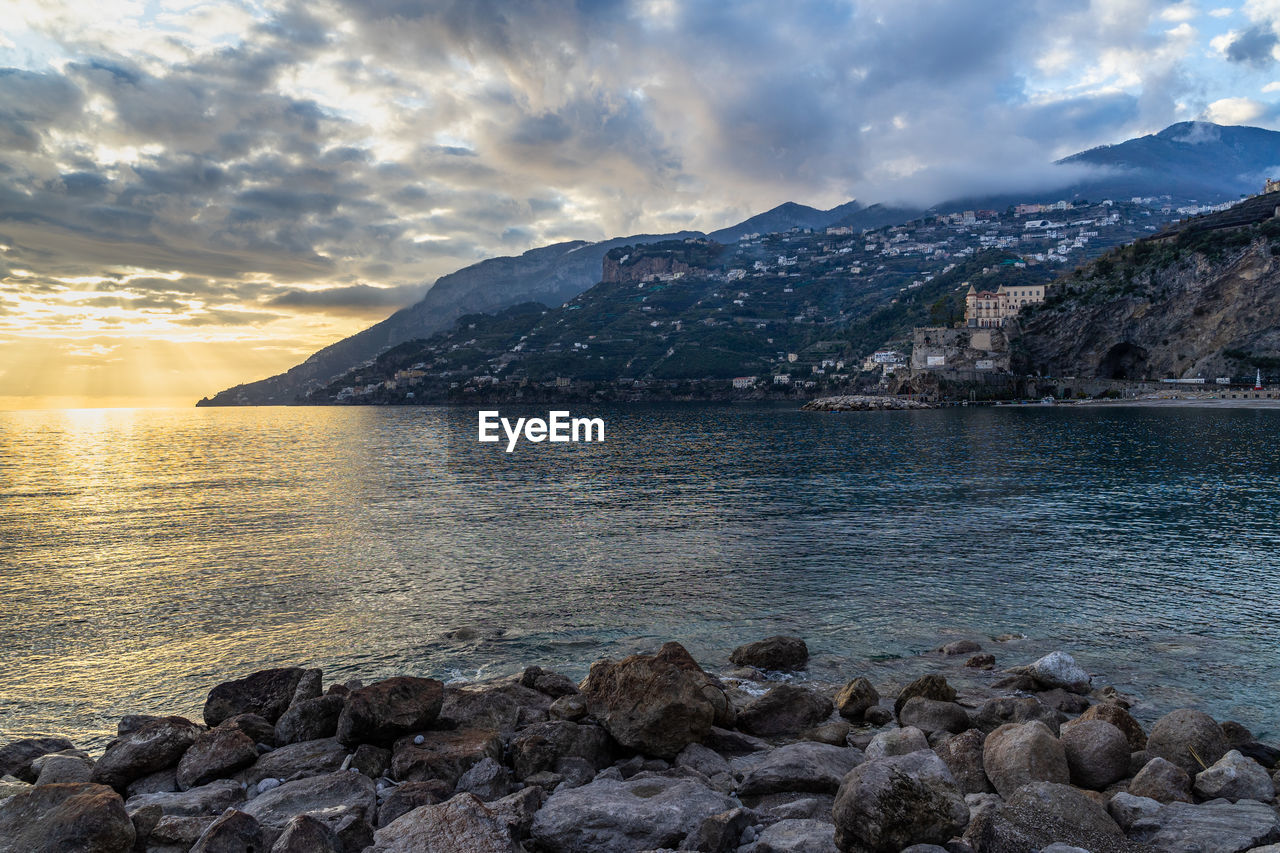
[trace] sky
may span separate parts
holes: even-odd
[[[189,403],[229,386],[274,374],[419,298],[437,277],[482,259],[561,241],[722,227],[789,200],[826,208],[848,200],[934,203],[965,192],[998,192],[1047,182],[1052,159],[1194,119],[1280,129],[1280,0],[1237,3],[1147,0],[914,1],[774,0],[282,0],[4,0],[0,24],[0,406]]]

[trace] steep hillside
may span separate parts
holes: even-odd
[[[707,236],[716,242],[731,243],[748,234],[767,234],[787,231],[793,228],[823,229],[863,209],[862,205],[854,200],[825,211],[792,202],[785,203],[765,212],[751,217],[736,225],[713,232]],[[893,222],[906,221],[906,217],[900,220],[894,218]]]
[[[1255,198],[1222,213],[1189,221],[1180,227],[1115,251],[1055,282],[1044,305],[1024,312],[1014,330],[1015,370],[1058,377],[1072,376],[1121,379],[1216,378],[1252,379],[1256,368],[1274,376],[1280,359],[1280,221],[1275,218],[1280,193]]]
[[[339,374],[404,341],[427,336],[452,326],[458,318],[468,313],[497,311],[522,302],[536,301],[548,306],[557,306],[598,282],[604,255],[614,247],[631,243],[640,244],[691,235],[686,231],[679,235],[641,235],[593,243],[574,241],[531,250],[519,256],[489,259],[440,278],[420,301],[361,332],[322,349],[285,373],[225,390],[197,405],[254,405],[290,403]]]

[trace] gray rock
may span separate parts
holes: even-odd
[[[523,848],[514,841],[507,824],[473,794],[461,793],[444,803],[419,807],[375,832],[373,847],[366,853],[523,853]]]
[[[909,754],[916,751],[929,749],[929,743],[924,733],[913,727],[891,729],[877,733],[872,739],[866,750],[866,758],[869,760],[892,756]]]
[[[27,782],[35,782],[36,774],[31,770],[33,761],[43,755],[71,750],[75,748],[71,741],[62,737],[36,737],[12,741],[0,749],[0,777],[8,775]]]
[[[772,688],[765,694],[754,699],[739,713],[738,726],[751,734],[762,736],[798,733],[827,719],[832,714],[833,706],[830,700],[812,690],[791,684],[781,684]]]
[[[849,735],[852,731],[852,725],[845,720],[841,719],[835,721],[824,723],[801,732],[799,736],[802,739],[837,746],[845,746]]]
[[[776,636],[738,647],[730,655],[731,662],[739,666],[749,666],[768,671],[795,671],[807,667],[809,656],[807,645],[802,638],[788,636]]]
[[[146,848],[149,853],[188,853],[193,845],[209,826],[217,819],[215,815],[203,815],[199,816],[163,816],[148,835]]]
[[[119,795],[107,786],[84,783],[66,783],[30,787],[0,800],[0,853],[67,853],[71,851],[90,853],[126,853],[135,845],[135,829]]]
[[[1147,737],[1140,724],[1123,708],[1113,703],[1102,703],[1088,708],[1075,719],[1067,722],[1063,726],[1063,730],[1080,723],[1095,719],[1110,723],[1118,728],[1125,736],[1129,744],[1130,752],[1146,750]]]
[[[545,670],[537,666],[533,666],[525,669],[521,676],[520,682],[523,686],[534,689],[554,699],[579,693],[579,689],[576,683],[568,677],[562,674]]]
[[[250,737],[236,727],[220,727],[199,735],[185,752],[178,764],[175,777],[180,790],[187,790],[230,775],[255,763],[258,757],[256,745]]]
[[[124,795],[126,800],[142,794],[179,792],[176,779],[176,766],[148,775],[136,780],[128,785]]]
[[[988,793],[994,791],[983,765],[983,746],[986,736],[978,729],[971,729],[935,747],[935,751],[948,767],[963,794]]]
[[[1128,792],[1139,797],[1149,798],[1164,804],[1178,801],[1191,803],[1192,799],[1190,795],[1192,780],[1185,770],[1162,758],[1156,757],[1146,762],[1128,785]]]
[[[191,849],[191,853],[262,853],[266,848],[264,843],[262,829],[254,818],[240,811],[229,809],[216,819],[200,836]]]
[[[796,819],[784,819],[765,828],[759,835],[755,843],[750,849],[752,853],[838,853],[832,825],[818,820]]]
[[[336,736],[338,722],[345,703],[345,697],[337,695],[328,695],[300,700],[291,705],[276,722],[273,733],[275,744],[282,745]]]
[[[1053,731],[1057,731],[1061,720],[1060,712],[1045,706],[1034,697],[1023,697],[998,697],[987,700],[973,713],[972,718],[975,726],[988,734],[1003,725],[1011,723],[1042,722]]]
[[[485,805],[506,824],[513,838],[518,841],[528,840],[535,815],[545,801],[545,792],[537,786],[529,786]]]
[[[548,711],[549,717],[554,720],[579,721],[587,715],[587,703],[585,697],[576,694],[560,697],[553,701]]]
[[[386,775],[390,769],[392,757],[392,751],[368,744],[362,744],[350,755],[349,769],[353,769],[375,780]]]
[[[1213,719],[1202,712],[1189,709],[1180,709],[1171,712],[1160,718],[1152,728],[1148,738],[1147,751],[1153,756],[1161,757],[1180,767],[1192,776],[1219,760],[1228,750],[1226,739],[1221,729]]]
[[[380,746],[388,746],[399,737],[428,728],[439,716],[443,702],[444,691],[442,683],[438,680],[403,676],[383,680],[351,692],[347,695],[339,718],[337,736],[339,741],[348,746],[369,743]]]
[[[700,744],[688,744],[677,756],[675,760],[675,767],[688,767],[698,771],[709,778],[719,774],[731,772],[729,762],[718,753]]]
[[[305,671],[296,667],[262,670],[240,679],[222,683],[213,688],[206,699],[203,714],[206,724],[214,728],[230,717],[246,713],[256,714],[273,724],[289,706]]]
[[[510,741],[511,762],[517,779],[524,780],[538,772],[555,770],[557,763],[563,758],[574,756],[587,759],[597,771],[609,765],[613,761],[614,750],[608,733],[599,726],[578,724],[565,721],[551,721],[530,726],[519,733]]]
[[[982,647],[978,642],[971,640],[959,640],[946,644],[939,649],[944,655],[949,656],[969,655],[981,651]]]
[[[317,819],[308,815],[298,815],[292,819],[270,849],[270,853],[341,853],[336,846],[336,841],[327,827]]]
[[[246,713],[236,715],[225,720],[218,726],[222,728],[236,728],[245,733],[256,744],[263,744],[274,747],[276,743],[275,736],[275,726],[259,715]]]
[[[998,794],[1007,799],[1021,786],[1038,781],[1065,783],[1071,779],[1063,745],[1042,722],[1030,722],[1022,724],[1005,724],[987,736],[983,751],[983,765],[986,773]]]
[[[1222,798],[1233,802],[1244,799],[1269,803],[1275,796],[1274,783],[1265,769],[1254,760],[1244,757],[1238,750],[1230,750],[1213,765],[1196,775],[1193,789],[1196,795],[1205,800]]]
[[[1046,689],[1061,688],[1076,693],[1087,693],[1090,688],[1091,677],[1068,653],[1055,651],[1037,660],[1027,667],[1027,674]]]
[[[470,793],[485,802],[500,799],[510,793],[512,780],[510,772],[501,763],[490,756],[486,756],[480,761],[473,765],[459,778],[456,787],[458,793]],[[590,771],[594,776],[594,767]]]
[[[837,795],[833,811],[836,845],[843,851],[866,849],[872,853],[898,853],[902,848],[919,843],[944,843],[963,829],[969,820],[969,811],[946,765],[931,751],[923,750],[907,754],[869,760],[856,767],[845,777]]]
[[[750,796],[785,791],[832,793],[838,791],[843,777],[861,761],[862,756],[859,750],[812,742],[801,742],[780,747],[770,752],[744,775],[738,790],[741,795]]]
[[[863,720],[866,724],[879,727],[886,725],[894,720],[893,712],[888,707],[874,706],[865,711],[863,715]]]
[[[864,677],[859,677],[848,682],[838,693],[835,700],[835,705],[841,716],[856,722],[862,721],[867,710],[876,706],[880,699],[879,694],[869,680]]]
[[[649,850],[676,847],[709,817],[731,810],[737,806],[730,798],[689,779],[634,778],[624,781],[601,779],[581,787],[555,792],[535,815],[531,830],[532,838],[550,853],[593,853],[597,851]]]
[[[170,717],[150,721],[137,730],[118,738],[94,766],[93,781],[124,791],[129,783],[146,775],[176,765],[201,732],[199,727],[182,717]]]
[[[553,701],[552,696],[510,678],[490,682],[446,686],[440,716],[441,723],[456,728],[486,728],[509,734],[523,726],[546,720]],[[544,680],[551,676],[545,674],[539,677]]]
[[[798,794],[790,791],[778,794],[765,796],[758,799],[752,808],[758,813],[767,815],[777,820],[792,819],[815,820],[831,824],[835,795],[826,795]]]
[[[1022,786],[1009,797],[1005,806],[1008,813],[1016,816],[1024,826],[1035,829],[1046,842],[1068,843],[1091,849],[1104,849],[1123,838],[1123,832],[1104,807],[1088,795],[1066,784],[1038,781]]]
[[[916,696],[904,703],[899,714],[899,723],[904,726],[913,726],[928,734],[939,732],[961,733],[969,729],[971,722],[967,712],[955,702],[949,702]]]
[[[163,815],[182,816],[216,815],[245,801],[245,792],[237,781],[222,779],[181,792],[164,792],[136,795],[126,800],[126,807],[131,812],[150,805],[160,806]]]
[[[334,773],[301,779],[286,783],[260,795],[242,807],[243,811],[252,816],[264,827],[282,831],[295,816],[305,814],[315,817],[336,834],[347,816],[353,815],[371,825],[375,815],[376,799],[374,782],[361,774],[341,771]]]
[[[743,808],[736,808],[706,818],[696,831],[686,836],[681,845],[681,850],[699,851],[703,853],[731,853],[737,849],[743,833],[751,824],[755,818],[753,813]]]
[[[1259,802],[1243,801],[1233,804],[1221,800],[1199,805],[1177,802],[1164,805],[1155,816],[1138,821],[1130,829],[1129,838],[1146,843],[1158,851],[1173,853],[1241,853],[1262,845],[1280,841],[1280,823],[1274,810]]]
[[[31,765],[32,771],[38,774],[34,784],[43,785],[61,783],[83,783],[91,781],[93,762],[76,751],[44,755],[34,760]]]
[[[236,774],[234,778],[250,786],[255,786],[264,779],[271,778],[286,780],[304,776],[313,776],[329,773],[340,769],[350,752],[333,737],[282,746],[260,757],[255,764]]]
[[[1065,727],[1060,738],[1068,764],[1071,782],[1079,787],[1101,790],[1127,776],[1130,762],[1129,742],[1122,731],[1112,724],[1099,719],[1084,721],[1070,727]]]
[[[1161,807],[1161,803],[1147,797],[1136,796],[1126,792],[1118,792],[1110,800],[1107,807],[1108,813],[1124,832],[1128,832],[1138,821],[1152,817],[1158,813]]]

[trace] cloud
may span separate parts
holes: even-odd
[[[1225,52],[1226,57],[1230,62],[1250,65],[1256,68],[1268,68],[1275,60],[1274,54],[1278,41],[1276,34],[1269,27],[1254,26],[1238,34],[1226,45]]]
[[[415,302],[426,292],[424,286],[376,287],[362,284],[311,290],[289,289],[268,298],[266,304],[276,308],[283,308],[306,311],[315,310],[362,315],[387,313],[386,309],[394,309]]]
[[[1256,120],[1263,116],[1274,112],[1274,108],[1254,99],[1242,97],[1220,99],[1209,104],[1205,113],[1205,118],[1209,121],[1220,124],[1229,125],[1236,125],[1247,124]]]

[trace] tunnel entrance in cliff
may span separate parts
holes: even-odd
[[[1147,370],[1147,350],[1127,341],[1113,346],[1102,359],[1096,376],[1105,379],[1134,380],[1145,378]]]

